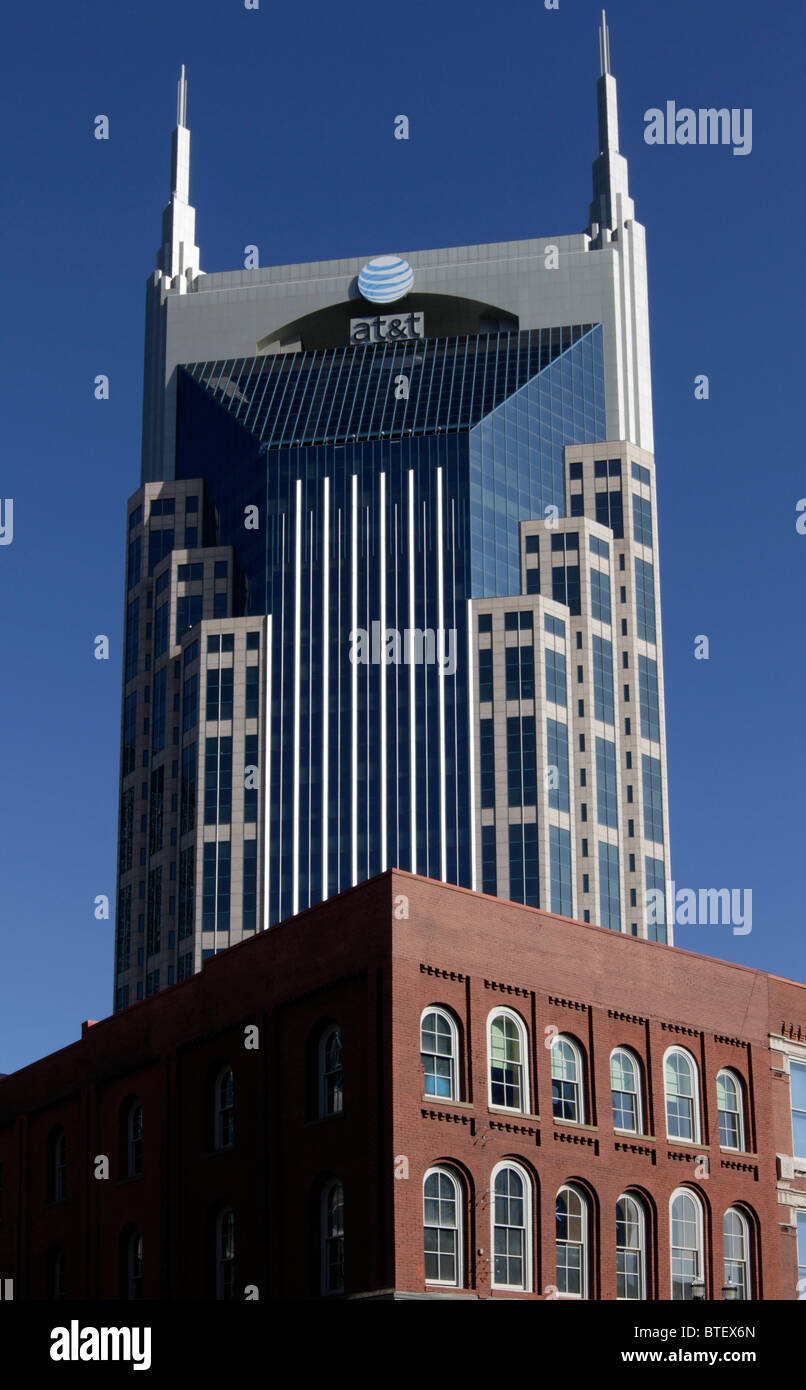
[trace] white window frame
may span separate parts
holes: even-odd
[[[640,1059],[632,1049],[619,1044],[610,1054],[609,1065],[611,1077],[611,1117],[615,1133],[642,1135],[644,1131],[643,1126],[642,1087],[643,1074]],[[625,1055],[635,1068],[636,1088],[634,1092],[626,1092],[635,1096],[636,1124],[635,1129],[627,1129],[616,1125],[613,1110],[612,1092],[615,1088],[612,1083],[612,1065],[614,1059],[618,1053]]]
[[[566,1125],[571,1124],[584,1125],[586,1112],[585,1101],[584,1074],[584,1061],[581,1047],[574,1038],[566,1034],[562,1033],[554,1036],[551,1043],[550,1054],[550,1063],[551,1081],[558,1080],[568,1084],[563,1077],[554,1077],[554,1053],[560,1044],[565,1044],[569,1046],[573,1054],[575,1062],[577,1077],[575,1082],[571,1083],[575,1088],[577,1117],[572,1120],[554,1116],[554,1100],[552,1094],[552,1117],[555,1124]]]
[[[674,1298],[674,1274],[673,1261],[675,1248],[686,1249],[690,1247],[675,1247],[672,1240],[673,1230],[672,1224],[674,1203],[680,1197],[685,1196],[693,1202],[696,1216],[697,1230],[697,1270],[693,1277],[697,1280],[704,1280],[706,1269],[704,1238],[704,1214],[703,1205],[699,1195],[690,1188],[682,1185],[674,1190],[669,1199],[669,1223],[668,1227],[670,1268],[670,1301],[688,1301]]]
[[[695,1057],[686,1049],[676,1045],[667,1049],[663,1057],[664,1111],[667,1138],[670,1142],[701,1144],[700,1095],[700,1085],[699,1070]],[[692,1096],[692,1125],[693,1133],[690,1139],[670,1134],[668,1104],[670,1097],[667,1076],[667,1062],[674,1055],[680,1055],[687,1061],[693,1073]]]
[[[556,1193],[554,1215],[555,1281],[557,1276],[556,1269],[557,1242],[556,1221],[556,1199],[563,1192],[572,1192],[581,1201],[583,1229],[581,1275],[582,1292],[578,1294],[563,1292],[557,1289],[557,1298],[575,1301],[588,1300],[590,1253],[590,1203],[587,1193],[576,1183],[570,1182],[562,1184]],[[564,1244],[576,1244],[576,1242],[564,1242]]]
[[[319,1040],[318,1051],[318,1108],[319,1118],[323,1119],[342,1114],[343,1108],[343,1039],[341,1026],[334,1023],[324,1029]],[[338,1034],[341,1063],[339,1070],[341,1077],[341,1083],[338,1093],[338,1103],[332,1109],[328,1108],[327,1079],[332,1073],[326,1070],[326,1056],[328,1047],[331,1039]]]
[[[637,1299],[620,1298],[617,1292],[617,1300],[622,1301],[642,1301],[647,1299],[647,1224],[645,1203],[639,1195],[630,1190],[626,1190],[618,1195],[617,1204],[622,1201],[632,1203],[638,1213],[639,1245],[639,1283],[640,1291]],[[620,1249],[631,1250],[628,1246],[621,1247],[616,1244],[617,1257]],[[618,1285],[618,1267],[617,1269],[617,1287]]]
[[[516,1011],[506,1007],[499,1006],[490,1011],[487,1018],[487,1069],[488,1105],[490,1109],[520,1114],[530,1114],[528,1030],[525,1021]],[[507,1106],[492,1101],[492,1024],[498,1017],[504,1017],[514,1022],[519,1034],[521,1059],[520,1068],[521,1105],[517,1107]]]
[[[792,1155],[797,1159],[806,1161],[806,1154],[798,1154],[795,1143],[794,1118],[794,1113],[797,1108],[799,1114],[805,1113],[800,1106],[795,1107],[793,1100],[791,1081],[792,1075],[792,1066],[801,1067],[806,1073],[806,1058],[789,1056],[789,1070],[790,1092],[789,1096],[790,1114],[790,1124],[792,1136]]]
[[[464,1200],[464,1188],[461,1178],[453,1169],[446,1165],[438,1164],[429,1168],[424,1175],[422,1188],[423,1196],[423,1232],[428,1224],[425,1219],[425,1186],[428,1179],[434,1175],[445,1176],[453,1186],[456,1211],[456,1227],[438,1227],[437,1229],[454,1230],[456,1241],[456,1278],[448,1281],[426,1277],[425,1281],[428,1286],[464,1288],[463,1214]]]
[[[744,1273],[742,1295],[743,1302],[752,1299],[751,1241],[750,1222],[745,1212],[739,1206],[733,1205],[726,1209],[723,1215],[722,1229],[723,1237],[723,1280],[726,1284],[728,1279],[727,1271],[724,1267],[727,1262],[724,1251],[725,1223],[729,1215],[735,1216],[739,1220],[742,1231],[744,1247],[744,1260],[731,1262],[744,1265]]]
[[[448,1024],[451,1038],[450,1075],[450,1095],[446,1097],[427,1092],[425,1088],[425,1075],[423,1071],[423,1094],[430,1099],[458,1101],[460,1099],[458,1077],[458,1064],[459,1038],[458,1027],[455,1019],[449,1011],[442,1005],[430,1004],[421,1013],[419,1026],[420,1046],[420,1055],[422,1060],[423,1048],[422,1034],[424,1020],[431,1014],[436,1014]]]
[[[320,1209],[320,1249],[321,1255],[320,1284],[322,1296],[329,1297],[344,1294],[344,1258],[342,1262],[342,1284],[338,1287],[330,1287],[329,1243],[331,1239],[338,1239],[338,1236],[332,1236],[329,1229],[330,1198],[335,1189],[341,1189],[342,1197],[342,1212],[344,1212],[344,1191],[343,1184],[339,1178],[333,1178],[323,1186]],[[343,1255],[345,1237],[343,1228],[341,1235]]]
[[[495,1165],[490,1176],[490,1264],[491,1289],[498,1290],[524,1292],[531,1292],[533,1285],[533,1273],[532,1192],[532,1182],[529,1174],[517,1161],[505,1159]],[[511,1170],[515,1172],[523,1184],[524,1237],[523,1282],[517,1285],[498,1283],[495,1278],[495,1231],[496,1227],[495,1196],[495,1185],[498,1175],[505,1170]]]
[[[731,1068],[721,1068],[717,1074],[717,1126],[720,1148],[726,1151],[735,1152],[745,1152],[745,1146],[744,1086],[738,1073]],[[738,1108],[736,1112],[730,1111],[725,1113],[737,1114],[738,1120],[738,1145],[726,1145],[722,1143],[721,1129],[719,1118],[721,1111],[719,1105],[719,1082],[721,1077],[727,1077],[733,1084],[736,1090]]]
[[[216,1299],[224,1302],[224,1278],[226,1265],[232,1265],[233,1283],[233,1297],[234,1293],[235,1228],[233,1208],[228,1206],[221,1210],[217,1217],[215,1227],[216,1288]],[[224,1224],[226,1217],[232,1217],[233,1227],[233,1235],[232,1244],[233,1252],[231,1257],[225,1257],[222,1248],[223,1242]]]
[[[214,1102],[214,1147],[216,1151],[224,1151],[230,1149],[234,1146],[234,1138],[227,1143],[223,1143],[222,1127],[224,1114],[231,1109],[233,1117],[233,1135],[234,1133],[234,1108],[235,1093],[233,1068],[229,1064],[225,1064],[219,1070],[215,1077]],[[221,1089],[223,1080],[228,1074],[232,1075],[233,1103],[231,1107],[223,1107],[221,1099]]]

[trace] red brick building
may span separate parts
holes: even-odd
[[[705,1297],[721,1299],[726,1285],[753,1299],[793,1299],[806,1262],[806,1159],[793,1151],[806,1148],[806,986],[711,958],[618,934],[394,870],[208,960],[200,974],[98,1024],[84,1025],[82,1040],[0,1081],[0,1280],[13,1278],[15,1298],[413,1298],[684,1298],[704,1280]]]

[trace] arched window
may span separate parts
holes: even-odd
[[[667,1137],[696,1142],[700,1142],[697,1070],[693,1057],[682,1048],[670,1048],[664,1057],[664,1074],[666,1106]]]
[[[584,1103],[582,1079],[583,1075],[581,1051],[575,1042],[563,1035],[559,1035],[554,1038],[551,1048],[552,1102],[554,1119],[566,1122],[584,1123]]]
[[[691,1288],[693,1281],[703,1279],[703,1212],[700,1200],[691,1190],[683,1188],[673,1192],[670,1202],[671,1283],[673,1300],[687,1300],[692,1298]]]
[[[142,1172],[142,1153],[143,1115],[142,1106],[136,1101],[129,1108],[127,1120],[127,1155],[128,1177],[139,1176]]]
[[[50,1149],[50,1197],[53,1202],[60,1202],[65,1200],[67,1195],[66,1183],[67,1163],[67,1155],[66,1136],[64,1130],[60,1127],[52,1134]]]
[[[489,1099],[491,1105],[524,1113],[528,1112],[529,1103],[527,1058],[528,1054],[526,1028],[521,1018],[512,1009],[496,1010],[488,1016]]]
[[[737,1075],[729,1070],[721,1070],[717,1076],[717,1102],[720,1146],[725,1149],[743,1150],[745,1146],[742,1087]]]
[[[229,1148],[234,1144],[234,1079],[232,1069],[224,1066],[218,1074],[215,1082],[214,1105],[214,1143],[217,1150]]]
[[[624,1193],[617,1199],[616,1212],[617,1300],[641,1300],[646,1298],[646,1224],[643,1203],[631,1194]]]
[[[459,1100],[457,1073],[458,1049],[458,1032],[455,1021],[447,1011],[438,1007],[430,1006],[422,1014],[420,1028],[421,1063],[424,1071],[424,1095],[454,1100]]]
[[[637,1134],[642,1132],[641,1088],[640,1083],[640,1064],[632,1052],[621,1047],[611,1053],[610,1068],[613,1125],[616,1130]]]
[[[129,1236],[127,1251],[127,1296],[129,1300],[138,1300],[142,1298],[143,1237],[136,1229]]]
[[[588,1285],[588,1199],[576,1186],[566,1184],[558,1190],[555,1207],[556,1281],[558,1295],[587,1299]]]
[[[343,1096],[342,1037],[340,1028],[334,1025],[324,1031],[319,1043],[319,1113],[321,1117],[337,1114],[342,1111]]]
[[[725,1284],[731,1284],[738,1288],[737,1299],[746,1300],[751,1298],[749,1224],[746,1215],[734,1206],[725,1211],[723,1223],[724,1253],[724,1276]]]
[[[220,1213],[216,1222],[215,1238],[216,1246],[216,1299],[221,1300],[231,1300],[235,1297],[234,1280],[234,1233],[235,1229],[234,1214],[230,1207]]]
[[[462,1187],[458,1176],[448,1168],[434,1167],[426,1173],[423,1185],[423,1206],[425,1273],[427,1283],[461,1287],[463,1282],[462,1255]]]
[[[531,1291],[531,1184],[526,1173],[520,1166],[510,1162],[503,1162],[494,1168],[491,1181],[493,1199],[491,1205],[493,1269],[492,1288]]]
[[[344,1200],[342,1183],[333,1181],[325,1187],[322,1197],[321,1227],[322,1267],[322,1291],[325,1295],[343,1292],[344,1288]]]

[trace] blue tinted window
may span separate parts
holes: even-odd
[[[631,464],[631,473],[633,478],[642,483],[649,485],[650,481],[650,473],[648,469],[634,462]]]
[[[618,846],[600,841],[598,846],[599,864],[600,925],[615,930],[621,930],[620,916],[619,853]]]
[[[496,836],[495,825],[484,825],[481,829],[481,891],[493,895],[497,894]]]
[[[610,584],[608,574],[591,567],[590,571],[591,585],[591,617],[609,625],[611,621]]]
[[[571,517],[580,517],[584,515],[584,497],[582,493],[571,495],[570,502],[570,513]]]
[[[125,697],[124,706],[123,737],[123,760],[122,773],[124,777],[134,770],[135,766],[136,750],[137,693],[137,692],[135,691]]]
[[[641,732],[642,736],[657,742],[660,738],[660,727],[657,661],[638,654],[638,680]]]
[[[492,719],[480,719],[479,724],[480,791],[482,808],[492,808],[495,804],[495,786],[494,723]]]
[[[257,838],[243,840],[243,903],[242,926],[244,931],[256,931],[257,919]]]
[[[127,681],[133,678],[138,672],[139,617],[139,597],[127,605],[126,635],[125,680]]]
[[[493,655],[492,648],[480,648],[478,653],[479,669],[479,702],[491,701],[493,697]]]
[[[540,594],[540,572],[538,568],[531,568],[526,571],[526,594]]]
[[[665,922],[665,876],[663,860],[645,855],[645,882],[647,892],[663,895],[647,900],[647,930],[649,939],[666,942],[667,938]]]
[[[167,651],[168,642],[169,603],[163,603],[155,612],[154,652],[155,661]]]
[[[597,737],[596,742],[597,810],[598,824],[618,828],[618,813],[616,759],[615,744],[610,741]]]
[[[539,554],[539,536],[536,534],[530,534],[525,537],[525,554]]]
[[[177,598],[176,642],[179,643],[184,633],[201,621],[203,614],[203,596],[199,593],[189,595],[182,595]]]
[[[216,844],[212,842],[205,842],[203,856],[202,910],[202,926],[204,931],[228,931],[230,924],[230,913],[231,861],[229,841],[219,841],[216,854]]]
[[[536,741],[535,716],[507,717],[507,767],[508,801],[509,806],[537,805]]]
[[[592,638],[594,705],[594,718],[614,726],[614,689],[612,659],[612,646],[611,642],[594,634]]]
[[[256,631],[251,631],[246,633],[246,651],[259,650],[260,646],[260,633]]]
[[[661,764],[659,759],[648,755],[642,755],[642,770],[644,813],[644,837],[658,843],[663,843],[662,791]]]
[[[650,563],[635,559],[635,569],[637,624],[637,636],[644,640],[655,644],[656,638],[654,584],[654,566]]]
[[[649,501],[634,493],[632,498],[633,510],[633,521],[634,539],[645,546],[652,547],[652,526],[651,505]]]
[[[246,667],[245,712],[246,718],[257,718],[259,711],[259,666],[253,665]]]
[[[547,738],[547,755],[548,767],[557,769],[556,776],[551,776],[548,788],[548,805],[555,809],[566,811],[570,810],[569,786],[568,730],[565,723],[549,718],[546,720]]]
[[[545,653],[546,677],[546,699],[566,707],[567,699],[566,666],[564,654],[546,646]]]
[[[166,708],[166,686],[167,672],[164,666],[159,672],[155,673],[153,685],[152,714],[152,752],[157,752],[163,749],[165,745]]]
[[[141,537],[139,536],[130,542],[128,554],[128,589],[132,589],[140,582],[141,574],[141,556],[142,544]]]
[[[547,615],[544,620],[544,627],[546,632],[565,639],[565,622],[561,619]]]
[[[551,911],[571,917],[573,910],[570,831],[550,824],[550,867]]]
[[[537,824],[509,825],[509,852],[510,900],[532,906],[539,907],[539,872]]]
[[[492,632],[492,613],[478,614],[478,632]]]
[[[583,476],[583,463],[578,461],[569,463],[569,479],[572,481],[581,481]]]
[[[140,505],[131,512],[129,518],[129,530],[132,530],[142,522],[143,510],[142,505]]]
[[[149,576],[153,575],[155,569],[166,555],[174,549],[174,529],[153,529],[149,528]]]
[[[180,809],[180,833],[185,834],[195,828],[196,806],[197,760],[197,746],[195,741],[182,749],[182,775]]]

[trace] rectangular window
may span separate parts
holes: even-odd
[[[129,529],[130,531],[136,528],[142,521],[143,510],[142,505],[140,505],[132,511],[129,517]]]
[[[219,720],[220,673],[218,669],[208,668],[206,686],[206,720]]]
[[[478,653],[479,685],[479,702],[493,701],[493,652],[491,648],[480,648]]]
[[[591,536],[589,540],[589,548],[592,553],[606,560],[609,560],[610,548],[607,542],[596,537]]]
[[[656,640],[656,629],[654,583],[654,568],[652,564],[636,558],[635,567],[637,624],[637,637],[653,644]]]
[[[169,603],[164,603],[156,609],[154,628],[154,658],[157,659],[167,651],[168,641]]]
[[[566,811],[570,810],[569,783],[569,763],[567,725],[548,717],[546,721],[547,733],[547,752],[549,777],[548,786],[548,803],[551,808]]]
[[[213,841],[204,844],[203,877],[202,925],[204,931],[229,931],[230,921],[230,869],[231,865],[229,841],[219,841],[218,846],[217,867],[218,871],[216,876],[216,846]]]
[[[486,825],[481,827],[481,862],[482,884],[481,891],[493,895],[497,894],[496,830],[494,825]]]
[[[164,802],[164,764],[152,771],[150,785],[149,849],[150,856],[156,853],[163,848]]]
[[[259,666],[255,664],[246,667],[245,712],[245,718],[257,718],[259,711]]]
[[[565,916],[572,917],[571,847],[570,831],[550,824],[550,871],[551,911]]]
[[[533,533],[527,535],[525,538],[525,554],[539,554],[539,535]]]
[[[646,918],[647,934],[649,939],[665,943],[667,939],[665,920],[665,877],[663,860],[645,855]],[[635,863],[634,856],[630,855],[630,869],[634,871]]]
[[[160,752],[165,746],[167,674],[167,669],[164,667],[154,675],[152,706],[152,753]]]
[[[215,593],[213,596],[213,619],[222,619],[228,617],[228,598],[226,593]]]
[[[203,616],[203,594],[186,594],[177,597],[176,639],[177,645],[181,640],[182,636],[191,628],[201,621]]]
[[[190,978],[192,971],[192,953],[188,952],[180,956],[178,960],[177,971],[177,982],[181,982],[186,979]]]
[[[158,866],[150,871],[148,877],[147,936],[147,955],[157,954],[161,948],[162,892],[162,867]]]
[[[793,1138],[793,1155],[799,1158],[806,1158],[806,1064],[790,1060],[790,1091]]]
[[[642,768],[644,815],[644,838],[663,844],[662,789],[660,759],[647,755],[642,755]]]
[[[183,690],[183,730],[186,732],[196,726],[198,719],[198,672],[184,679]]]
[[[544,620],[544,627],[546,632],[552,635],[565,639],[565,622],[561,619],[547,615]]]
[[[124,777],[134,770],[136,759],[137,692],[135,691],[125,698],[124,704],[122,773]]]
[[[257,819],[259,780],[258,755],[258,738],[257,734],[245,735],[244,801],[244,823],[256,823]]]
[[[166,555],[170,554],[174,547],[174,529],[161,529],[149,528],[149,576],[153,575],[155,569]],[[152,516],[154,512],[155,504],[152,504]]]
[[[526,595],[534,595],[540,593],[540,573],[538,568],[532,568],[526,571]]]
[[[593,618],[607,624],[611,623],[610,583],[608,574],[592,567],[590,571],[591,585],[591,613]]]
[[[638,682],[641,734],[648,739],[658,742],[660,737],[658,678],[657,661],[638,654]]]
[[[615,539],[623,539],[623,507],[621,490],[595,492],[595,517],[596,521],[612,530]]]
[[[594,718],[614,727],[614,687],[612,657],[612,642],[594,634],[592,638],[593,666]]]
[[[229,824],[231,820],[232,796],[232,737],[228,736],[220,739],[207,738],[205,742],[205,767],[204,824]]]
[[[248,651],[260,649],[260,634],[256,631],[251,631],[246,633],[246,650]]]
[[[116,971],[121,972],[130,969],[131,941],[131,930],[132,886],[128,884],[120,888],[117,907]]]
[[[133,858],[134,802],[134,788],[130,787],[123,794],[121,801],[121,816],[119,854],[120,872],[124,873],[132,868]]]
[[[617,931],[621,929],[620,916],[619,860],[618,846],[599,841],[599,886],[600,908],[600,925]]]
[[[479,633],[492,633],[492,614],[488,613],[478,615],[477,629]]]
[[[255,931],[257,915],[257,838],[243,840],[243,902],[242,923],[243,931]]]
[[[652,548],[652,526],[651,503],[634,492],[632,501],[633,509],[633,528],[635,541],[648,547]]]
[[[631,474],[633,478],[641,483],[648,485],[650,484],[650,473],[648,469],[634,462],[631,465]]]
[[[509,852],[510,900],[535,907],[539,905],[538,827],[536,823],[509,825]]]
[[[128,681],[134,677],[138,671],[139,627],[139,597],[135,599],[127,605],[126,632],[125,680]]]
[[[195,846],[189,846],[180,852],[179,903],[178,926],[179,939],[182,940],[192,935],[194,923],[195,855]]]
[[[615,743],[598,737],[596,741],[597,812],[598,824],[618,829],[616,754]]]
[[[128,589],[130,590],[136,586],[140,581],[141,575],[141,558],[142,544],[141,537],[137,536],[134,540],[130,541],[128,549]]]
[[[547,646],[545,653],[546,681],[546,699],[550,701],[565,707],[567,703],[566,664],[564,654]]]
[[[480,793],[482,809],[495,807],[495,766],[494,743],[494,721],[490,719],[480,719],[479,724]]]
[[[182,749],[182,773],[180,815],[180,834],[188,833],[195,828],[196,812],[197,754],[197,746],[195,741]]]
[[[567,605],[571,614],[578,617],[581,612],[580,583],[580,570],[578,565],[570,565],[556,566],[552,568],[552,597],[556,601]]]
[[[537,801],[536,740],[535,716],[507,717],[507,766],[508,806],[535,806]]]

